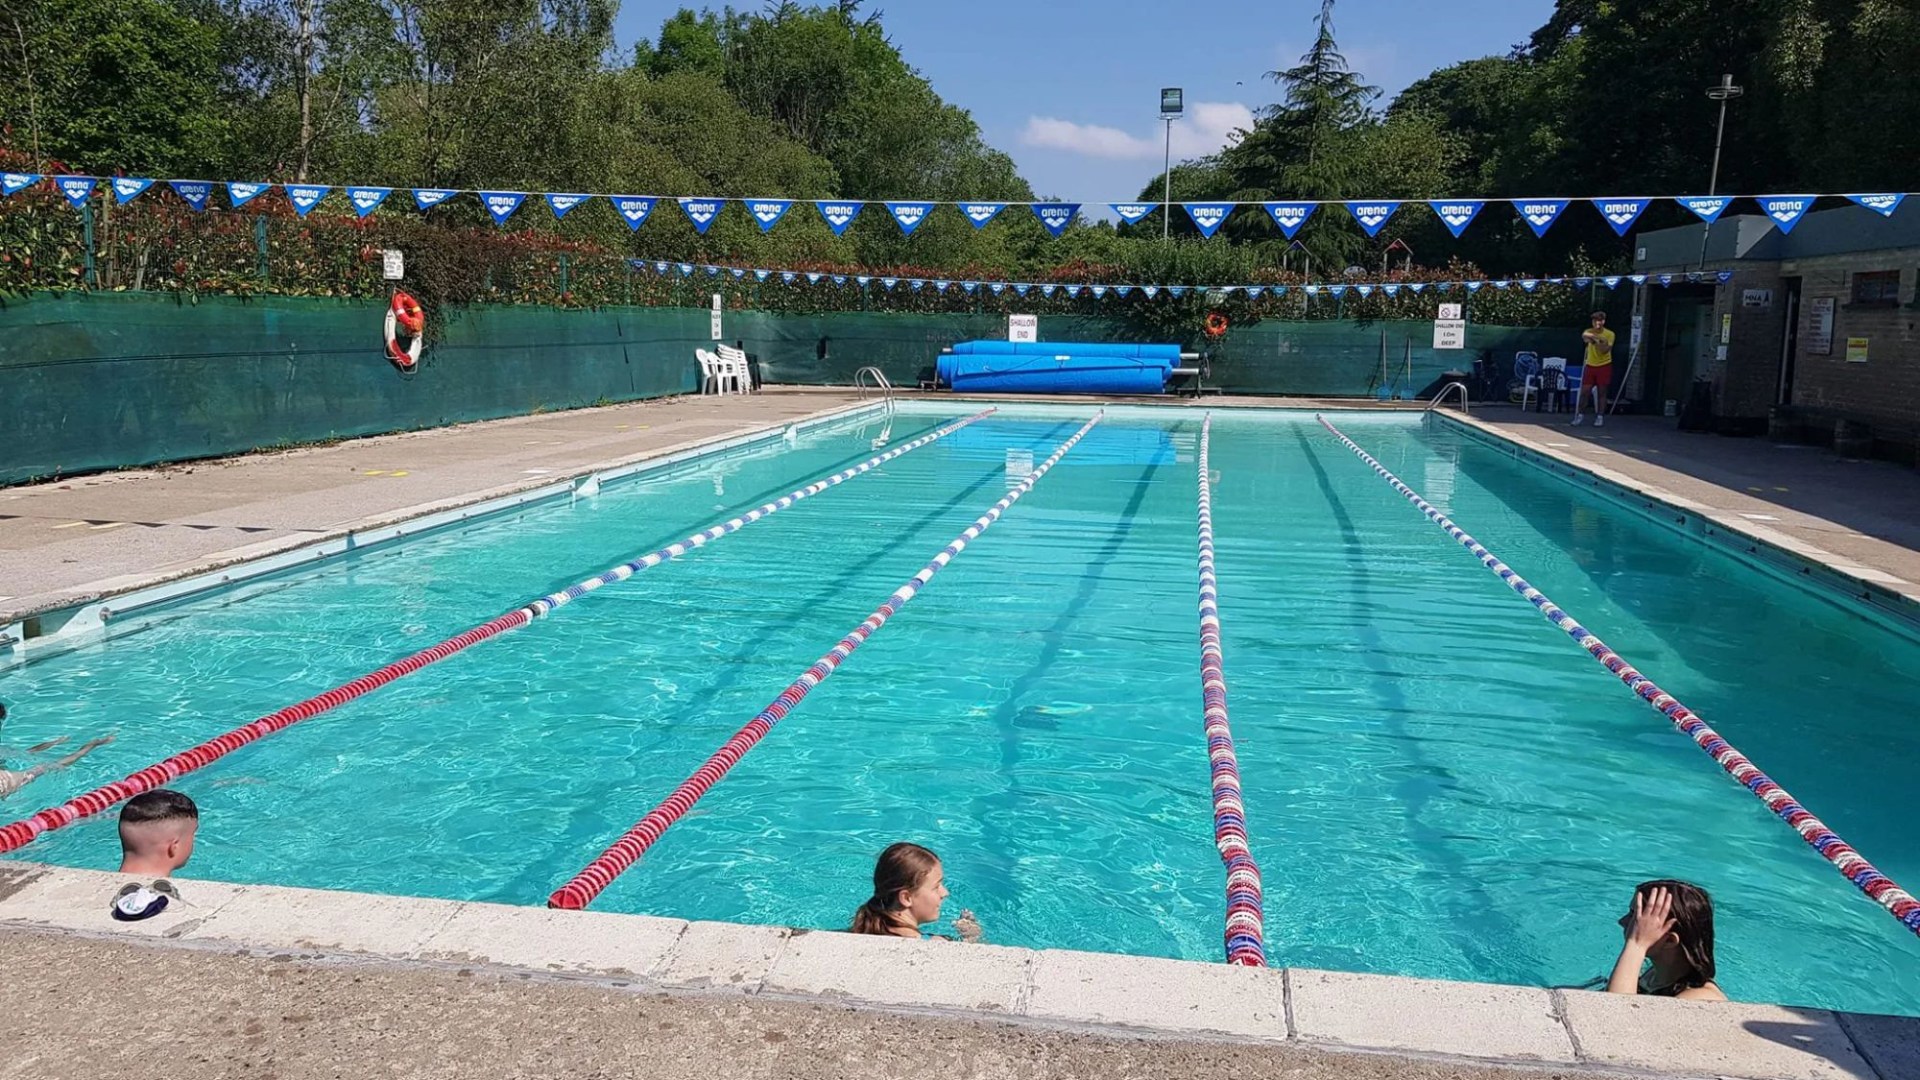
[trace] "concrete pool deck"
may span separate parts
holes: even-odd
[[[1291,969],[1255,969],[1114,955],[860,937],[849,934],[276,887],[178,881],[185,902],[139,924],[114,923],[105,911],[124,876],[14,862],[0,865],[0,1038],[11,1058],[0,1074],[54,1078],[126,1075],[157,1060],[189,1076],[509,1076],[1076,1077],[1280,1076],[1314,1078],[1726,1077],[1744,1080],[1907,1080],[1920,1075],[1920,1020],[1743,1004],[1714,1004]]]

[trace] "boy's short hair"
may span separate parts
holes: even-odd
[[[123,826],[185,819],[198,820],[199,814],[197,806],[190,797],[180,792],[169,789],[155,789],[133,797],[124,805],[118,821]]]

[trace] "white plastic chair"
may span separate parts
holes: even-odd
[[[748,394],[751,390],[751,374],[746,355],[743,350],[722,344],[717,347],[720,366],[720,377],[723,383],[732,381],[737,392]]]
[[[1525,410],[1529,401],[1534,395],[1539,394],[1543,397],[1547,392],[1557,392],[1565,389],[1565,371],[1567,364],[1566,358],[1549,357],[1540,361],[1540,369],[1537,373],[1526,375],[1522,393],[1521,409]]]
[[[704,349],[696,349],[696,356],[702,368],[702,394],[724,394],[729,380],[726,363],[712,352]]]

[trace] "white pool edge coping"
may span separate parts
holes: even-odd
[[[1772,1080],[1902,1080],[1920,1063],[1920,1018],[1879,1017],[1753,1004],[1707,1004],[1572,991],[1281,968],[1261,969],[1120,955],[858,936],[845,933],[335,891],[175,879],[186,902],[144,922],[118,923],[107,915],[109,899],[128,876],[25,862],[0,862],[0,928],[325,963],[374,963],[430,970],[482,972],[647,993],[730,995],[975,1021],[1030,1024],[1115,1037],[1272,1044],[1440,1061],[1651,1076]]]

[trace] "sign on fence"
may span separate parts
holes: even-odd
[[[1037,316],[1030,314],[1011,314],[1008,324],[1010,342],[1037,342]]]

